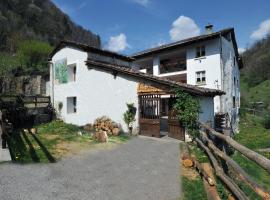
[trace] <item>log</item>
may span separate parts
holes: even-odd
[[[208,174],[204,169],[201,164],[197,161],[196,157],[194,155],[191,157],[195,167],[202,176],[208,183],[210,186],[214,186],[215,184],[215,182]]]
[[[227,162],[227,164],[231,166],[236,173],[239,178],[250,186],[254,191],[255,192],[264,199],[269,200],[270,200],[270,191],[269,191],[265,188],[259,184],[258,184],[241,168],[235,161],[220,150],[216,147],[212,141],[207,137],[206,133],[202,133],[202,139],[208,143],[207,146],[211,149],[214,154],[222,159]]]
[[[202,127],[209,131],[209,135],[210,134],[217,137],[233,147],[242,154],[251,160],[255,162],[263,168],[269,173],[270,173],[270,160],[258,153],[249,149],[246,147],[238,143],[230,137],[228,136],[226,136],[216,131],[210,127],[204,124],[200,123],[201,127]]]
[[[232,193],[237,199],[242,200],[248,200],[248,198],[238,186],[234,183],[232,179],[225,174],[220,166],[208,147],[206,147],[202,141],[200,139],[196,138],[195,140],[200,147],[205,151],[209,158],[214,169],[216,174],[220,179]]]
[[[185,142],[182,146],[182,163],[184,167],[188,168],[193,166],[193,162],[191,158],[188,146]]]
[[[203,183],[204,187],[207,192],[207,199],[210,200],[221,200],[221,198],[219,196],[217,189],[215,185],[211,186],[205,179],[203,179]],[[213,177],[212,169],[209,163],[202,163],[201,165],[203,170],[207,173],[212,180],[214,180],[214,175]]]

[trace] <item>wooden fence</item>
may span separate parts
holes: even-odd
[[[247,200],[248,198],[244,192],[243,192],[226,171],[222,165],[217,161],[221,160],[237,174],[238,178],[244,182],[249,186],[263,199],[270,200],[270,191],[255,181],[230,157],[225,153],[227,152],[219,148],[218,148],[213,139],[217,138],[226,144],[230,146],[239,152],[243,155],[250,160],[255,162],[269,173],[270,173],[270,160],[254,151],[253,151],[242,145],[237,142],[230,137],[216,131],[207,125],[200,123],[200,137],[196,138],[195,140],[197,144],[207,155],[212,165],[216,175],[230,191],[234,197],[240,200]]]

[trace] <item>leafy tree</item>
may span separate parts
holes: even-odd
[[[19,62],[16,56],[15,55],[13,56],[7,53],[1,52],[0,53],[0,75],[1,77],[9,75],[13,69],[17,68],[19,64]]]
[[[18,48],[18,52],[17,52],[19,60],[22,66],[27,70],[40,71],[44,71],[47,67],[47,59],[49,54],[52,50],[52,48],[48,43],[35,40],[25,40],[20,43]]]
[[[176,115],[181,124],[187,129],[192,136],[196,136],[197,132],[198,125],[198,121],[200,109],[199,101],[195,98],[189,94],[185,92],[179,88],[174,88],[174,90],[176,97],[176,101],[173,106],[173,108],[176,112]]]

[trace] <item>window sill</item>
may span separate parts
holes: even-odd
[[[206,59],[206,56],[201,56],[203,57],[197,57],[193,59],[195,60],[199,60]]]
[[[205,83],[196,83],[196,86],[204,86],[208,84]]]

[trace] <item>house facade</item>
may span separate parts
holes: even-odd
[[[239,69],[243,66],[239,55],[233,27],[216,32],[213,32],[213,26],[210,25],[205,27],[207,28],[205,34],[162,46],[150,49],[137,53],[132,56],[135,60],[133,66],[142,72],[151,74],[158,77],[161,77],[180,82],[193,85],[199,87],[215,89],[224,91],[227,94],[220,96],[216,96],[214,99],[214,111],[217,118],[223,118],[222,122],[216,122],[218,126],[231,127],[234,132],[238,131],[239,112],[240,102],[240,76]],[[166,108],[163,108],[163,116],[165,119],[168,115]],[[167,100],[164,98],[163,100],[165,105]]]
[[[175,116],[171,115],[165,121],[161,117],[162,107],[167,106],[168,113],[172,113],[172,103],[175,98],[172,88],[178,87],[192,95],[199,100],[201,107],[201,112],[199,117],[202,122],[214,123],[214,96],[225,94],[219,90],[199,87],[192,85],[141,72],[138,69],[135,58],[125,56],[73,42],[67,41],[62,41],[54,50],[50,55],[49,59],[50,67],[50,75],[49,88],[48,92],[51,97],[53,105],[58,112],[58,116],[66,122],[82,126],[88,123],[93,123],[96,118],[106,115],[121,125],[124,131],[128,131],[123,119],[123,113],[127,110],[126,103],[133,103],[136,110],[136,120],[133,126],[135,131],[145,135],[160,137],[162,130],[173,137],[180,139],[185,139],[185,133]],[[161,100],[166,99],[166,104]]]

